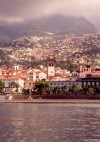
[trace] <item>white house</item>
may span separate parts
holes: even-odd
[[[16,76],[12,76],[8,77],[4,76],[0,76],[0,80],[4,82],[5,84],[5,93],[6,93],[10,92],[11,88],[11,84],[10,86],[11,82],[14,82],[19,85],[17,92],[20,93],[22,93],[22,89],[24,88],[24,80],[23,79]],[[15,89],[17,88],[13,88],[13,91],[17,90]]]
[[[37,75],[37,80],[47,80],[47,73],[46,73],[42,71],[43,72],[38,72]]]

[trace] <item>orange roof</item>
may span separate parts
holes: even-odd
[[[92,72],[88,71],[83,71],[85,72],[81,72],[81,74],[92,74]]]
[[[9,70],[5,70],[5,73],[8,74],[13,71]]]
[[[55,76],[58,77],[64,77],[68,75],[65,73],[56,73]]]
[[[9,79],[19,79],[20,77],[16,75],[12,75],[14,76],[9,77]]]
[[[35,75],[40,75],[38,74],[43,73],[47,74],[47,72],[43,71],[39,71],[35,73],[37,74]]]
[[[28,73],[22,73],[21,76],[28,76]]]
[[[27,73],[27,71],[26,70],[22,70],[22,73]]]
[[[2,75],[0,75],[0,81],[2,79],[6,79],[6,77]]]
[[[94,75],[98,74],[96,75],[100,75],[100,71],[97,71],[92,73]]]
[[[34,83],[34,81],[32,80],[26,80],[23,82],[28,83]]]
[[[19,79],[20,77],[16,75],[8,76],[0,75],[0,79]]]

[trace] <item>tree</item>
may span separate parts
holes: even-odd
[[[56,94],[59,94],[61,92],[59,86],[54,86],[53,92]]]
[[[36,91],[41,95],[45,93],[47,89],[48,90],[49,89],[49,85],[48,82],[41,80],[39,80],[35,82],[34,86],[34,90],[38,90]]]
[[[66,94],[67,90],[67,86],[65,85],[61,87],[61,90],[63,94]]]
[[[0,92],[2,96],[3,88],[5,87],[5,83],[4,82],[0,80]]]
[[[95,93],[95,91],[93,87],[89,87],[88,89],[88,93],[93,94]]]
[[[18,91],[19,85],[15,82],[14,81],[10,83],[11,92],[11,94],[13,90],[11,89],[16,88],[17,91],[16,92]]]
[[[78,86],[74,85],[70,88],[70,89],[71,92],[76,93],[80,93],[82,90],[83,89]]]
[[[96,93],[100,94],[100,87],[99,85],[96,89]]]
[[[84,88],[84,92],[88,94],[94,94],[95,92],[95,90],[93,86],[92,85],[88,85]]]

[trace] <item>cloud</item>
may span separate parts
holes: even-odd
[[[58,14],[70,15],[81,16],[90,17],[98,14],[99,13],[100,1],[100,0],[66,0],[0,0],[0,19],[3,19],[4,21],[13,22],[22,22],[24,20],[30,19],[35,17],[39,17],[47,15]]]

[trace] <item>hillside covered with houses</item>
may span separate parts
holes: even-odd
[[[65,88],[68,90],[72,88],[74,86],[75,88],[75,86],[81,89],[86,87],[88,86],[92,86],[99,89],[100,87],[100,68],[97,66],[83,65],[85,66],[79,66],[78,69],[72,72],[70,72],[67,68],[65,69],[61,69],[61,68],[56,66],[56,58],[52,55],[48,57],[46,62],[46,66],[40,65],[39,68],[33,68],[31,67],[27,69],[23,68],[25,67],[20,65],[15,65],[10,67],[2,66],[0,69],[0,81],[4,82],[3,93],[11,93],[11,89],[14,94],[18,93],[21,94],[23,93],[23,90],[27,90],[34,91],[34,89],[35,83],[41,80],[47,82],[49,86],[49,91],[53,91],[54,89],[58,87],[60,89]],[[17,87],[13,84],[17,84]],[[14,85],[11,85],[12,84]]]
[[[15,64],[24,65],[28,68],[31,67],[35,67],[41,64],[46,66],[45,62],[47,57],[52,54],[56,57],[56,62],[57,66],[63,69],[67,69],[66,68],[71,71],[74,71],[79,65],[83,65],[88,64],[96,66],[100,66],[100,32],[95,32],[97,33],[86,34],[82,36],[68,35],[55,35],[51,33],[49,33],[43,36],[34,36],[28,35],[30,36],[24,36],[18,39],[14,40],[10,42],[1,42],[0,45],[0,65],[9,65],[13,66]]]

